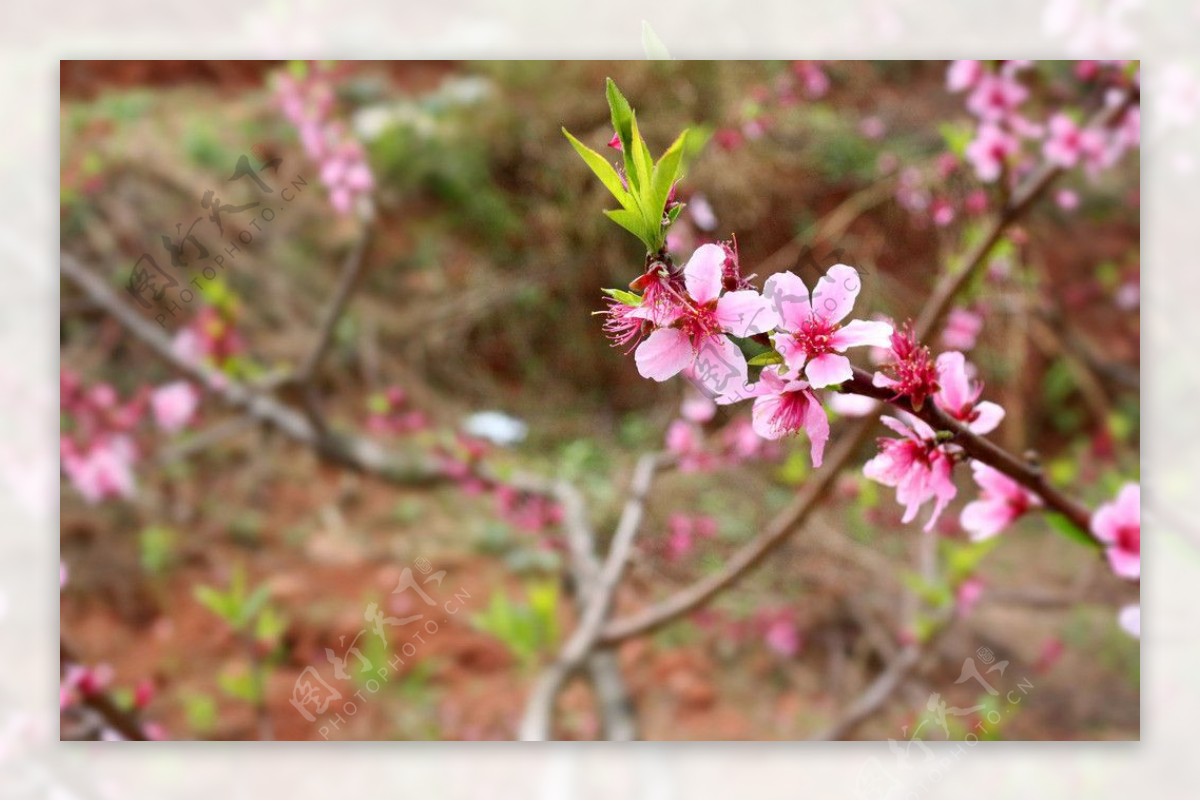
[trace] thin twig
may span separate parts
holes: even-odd
[[[366,255],[373,240],[374,226],[368,222],[364,226],[361,236],[344,260],[333,297],[324,312],[313,347],[294,378],[301,391],[305,411],[315,429],[322,432],[327,428],[323,415],[320,410],[319,399],[314,383],[318,368],[331,347],[335,329],[363,275]]]

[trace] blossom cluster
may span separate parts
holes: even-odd
[[[1047,162],[1068,169],[1081,165],[1093,177],[1112,166],[1129,150],[1137,147],[1140,139],[1140,110],[1136,105],[1126,110],[1111,129],[1086,126],[1080,122],[1081,111],[1077,109],[1057,109],[1042,122],[1033,122],[1024,108],[1031,92],[1019,77],[1033,66],[1029,61],[1005,61],[993,66],[986,62],[970,60],[952,62],[947,73],[947,88],[953,92],[966,92],[966,106],[977,122],[971,142],[965,148],[965,155],[980,180],[993,183],[1007,173],[1019,177],[1030,170],[1035,162],[1038,148]],[[1118,61],[1089,61],[1076,64],[1076,76],[1081,80],[1106,87],[1105,103],[1111,105],[1120,102],[1125,86],[1138,82],[1138,72],[1129,72],[1130,63]]]
[[[740,119],[737,124],[723,127],[714,132],[714,140],[723,150],[735,150],[747,142],[761,138],[774,124],[776,110],[796,106],[802,99],[815,100],[825,97],[830,87],[830,81],[823,62],[810,60],[792,61],[788,68],[775,77],[770,86],[762,85],[753,87],[745,104],[740,110]]]
[[[718,409],[716,403],[709,397],[697,391],[691,391],[681,404],[679,416],[668,425],[665,437],[665,450],[675,458],[679,470],[684,473],[707,472],[756,460],[769,460],[779,458],[781,451],[775,442],[760,437],[749,421],[741,417],[736,417],[715,430],[710,430]]]
[[[529,533],[540,533],[562,521],[562,510],[557,501],[545,494],[527,490],[490,475],[483,468],[483,461],[488,452],[488,445],[479,439],[459,434],[452,444],[435,447],[435,455],[439,461],[442,472],[466,494],[472,496],[489,495],[493,497],[497,514],[505,521],[516,528]]]
[[[66,368],[60,374],[60,401],[65,428],[60,437],[60,453],[63,472],[87,502],[92,505],[108,498],[132,498],[136,488],[133,468],[140,454],[134,436],[137,427],[149,411],[161,429],[169,433],[177,432],[192,421],[200,399],[194,388],[186,381],[172,382],[153,389],[148,386],[141,387],[128,400],[122,400],[114,387],[105,381],[86,386],[80,377]]]
[[[309,158],[319,165],[320,179],[328,190],[331,204],[338,213],[347,215],[354,211],[360,199],[368,197],[375,184],[363,147],[342,121],[333,117],[335,102],[334,87],[328,67],[316,63],[305,65],[298,75],[286,71],[276,77],[276,101],[284,116],[295,126],[302,145]]]
[[[106,663],[89,666],[65,660],[61,666],[60,685],[60,712],[70,713],[79,709],[87,699],[108,692],[114,677],[114,670]],[[155,697],[155,687],[152,681],[145,678],[136,684],[129,696],[129,703],[135,711],[144,710]],[[149,739],[160,740],[165,738],[165,731],[159,723],[148,722],[143,725],[143,730]],[[125,738],[118,732],[105,724],[99,731],[99,738],[103,740],[121,740]],[[66,566],[60,563],[60,590],[68,583],[68,572]]]

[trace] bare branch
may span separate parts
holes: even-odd
[[[391,483],[407,485],[445,481],[447,476],[433,460],[415,457],[402,458],[387,452],[374,442],[364,439],[318,431],[309,420],[273,397],[233,380],[211,366],[186,359],[175,351],[166,333],[117,296],[106,282],[69,253],[61,252],[61,272],[94,301],[117,319],[127,330],[178,371],[194,379],[231,406],[241,409],[260,422],[273,426],[294,441],[312,447],[325,460],[378,476]]]
[[[590,656],[598,644],[600,634],[644,514],[645,500],[655,474],[664,461],[660,454],[647,454],[640,458],[634,470],[628,497],[617,525],[607,558],[595,580],[578,624],[554,663],[541,674],[533,687],[520,728],[521,740],[547,740],[555,701],[559,692],[568,680]]]

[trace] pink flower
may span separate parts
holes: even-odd
[[[877,371],[872,378],[874,386],[894,389],[896,398],[907,396],[915,409],[920,409],[927,397],[937,392],[939,388],[937,372],[928,348],[918,343],[910,321],[890,336],[890,346],[884,366],[892,375]]]
[[[1099,131],[1092,129],[1083,129],[1069,116],[1061,112],[1054,115],[1048,123],[1048,135],[1043,148],[1043,153],[1049,162],[1065,168],[1073,167],[1085,158],[1092,164],[1099,164],[1106,158],[1105,139]]]
[[[770,276],[764,287],[764,297],[769,299],[780,319],[780,326],[784,332],[775,337],[774,344],[791,370],[803,373],[813,389],[841,383],[852,377],[850,360],[840,354],[850,347],[861,346],[887,347],[893,331],[891,325],[881,321],[853,320],[843,325],[842,321],[851,311],[861,287],[860,275],[854,268],[844,264],[836,264],[815,285],[811,296],[802,279],[789,271]]]
[[[954,60],[948,68],[946,78],[946,89],[951,92],[959,92],[972,87],[983,75],[983,68],[981,62],[977,60]]]
[[[961,514],[960,523],[975,542],[988,539],[1001,532],[1030,509],[1042,505],[1041,499],[1006,475],[978,461],[972,461],[972,468],[975,482],[981,489],[980,498],[966,505]]]
[[[701,231],[713,231],[717,228],[718,222],[714,210],[705,195],[697,193],[690,198],[687,204],[687,211],[695,224]]]
[[[775,440],[804,430],[810,441],[810,453],[814,468],[821,465],[825,446],[829,437],[829,425],[827,416],[821,404],[805,381],[781,377],[775,370],[765,368],[753,392],[757,396],[753,404],[752,421],[753,430],[763,439]]]
[[[942,343],[948,348],[963,351],[973,349],[983,326],[983,317],[962,307],[956,307],[949,312],[946,324],[941,336]]]
[[[872,115],[864,118],[860,122],[859,127],[859,131],[864,137],[874,140],[880,139],[886,134],[887,130],[886,125],[880,117]]]
[[[985,182],[991,182],[998,178],[1009,157],[1018,151],[1017,139],[999,127],[990,123],[983,123],[979,127],[974,138],[966,148],[965,155],[972,164],[978,177]]]
[[[685,515],[676,513],[671,515],[668,522],[668,535],[665,545],[665,556],[672,561],[677,561],[689,555],[699,539],[710,539],[716,535],[717,528],[714,520],[707,516],[701,516],[689,517]]]
[[[688,297],[679,299],[678,317],[669,323],[670,327],[660,327],[639,344],[635,352],[635,361],[641,376],[662,382],[686,370],[692,370],[698,382],[714,395],[721,395],[733,387],[746,384],[748,369],[743,353],[725,334],[746,337],[772,330],[779,323],[775,311],[763,297],[753,290],[746,289],[723,293],[723,281],[727,252],[720,245],[706,244],[696,250],[684,269],[684,280]]]
[[[180,380],[158,388],[150,395],[150,404],[157,423],[166,432],[173,433],[188,425],[195,413],[199,400],[198,393],[189,382]]]
[[[982,597],[984,590],[984,581],[973,577],[965,580],[958,587],[955,594],[956,613],[961,619],[970,615]]]
[[[131,467],[137,453],[133,444],[126,436],[114,436],[96,442],[84,453],[70,452],[63,455],[63,468],[71,482],[89,504],[94,504],[106,498],[117,497],[131,498],[135,490],[135,481]]]
[[[1077,193],[1070,189],[1064,188],[1057,191],[1055,197],[1055,201],[1059,208],[1065,211],[1072,211],[1079,207],[1079,197]]]
[[[955,219],[955,211],[953,206],[946,198],[936,198],[932,201],[930,210],[932,219],[935,225],[939,227],[944,227],[950,224]]]
[[[940,355],[937,360],[937,367],[939,388],[933,397],[937,406],[949,415],[966,425],[969,430],[976,434],[986,434],[994,430],[1003,419],[1005,412],[999,405],[989,401],[977,402],[982,390],[982,384],[968,379],[967,364],[962,353],[950,350]]]
[[[716,405],[711,398],[697,393],[689,393],[681,404],[680,414],[683,419],[696,423],[705,423],[711,420],[715,416],[717,409]]]
[[[1134,580],[1140,579],[1140,486],[1131,482],[1122,488],[1115,501],[1102,505],[1092,517],[1091,527],[1094,537],[1106,546],[1106,553],[1114,573],[1123,578]]]
[[[789,616],[779,615],[767,623],[764,635],[764,642],[770,650],[783,657],[794,657],[800,650],[802,644],[799,632],[794,621]]]
[[[999,122],[1011,116],[1028,95],[1028,90],[1009,74],[985,74],[980,76],[967,100],[968,110],[984,122]]]
[[[881,437],[878,442],[881,451],[864,465],[863,472],[866,477],[896,489],[897,502],[905,506],[903,522],[911,522],[922,504],[929,500],[935,500],[934,510],[924,529],[930,531],[945,507],[956,496],[956,488],[951,479],[953,463],[949,454],[936,441],[935,432],[921,420],[907,415],[911,428],[896,418],[885,416],[880,419],[886,426],[902,436],[898,439]]]
[[[1140,605],[1134,604],[1123,607],[1120,611],[1118,618],[1119,626],[1133,637],[1140,639]]]
[[[866,396],[846,393],[833,393],[828,399],[829,408],[835,413],[844,417],[862,417],[874,412],[880,402]]]

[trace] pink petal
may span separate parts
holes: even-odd
[[[804,368],[808,355],[807,351],[793,335],[785,333],[780,333],[774,336],[773,341],[775,348],[784,359],[786,366],[792,371],[799,371]]]
[[[893,431],[908,439],[914,440],[918,439],[912,430],[903,421],[891,416],[885,415],[880,418],[881,423]]]
[[[716,308],[716,319],[723,329],[735,336],[746,337],[770,331],[779,325],[779,318],[770,301],[753,290],[741,290],[728,293],[718,300]]]
[[[837,264],[830,268],[814,287],[811,294],[811,304],[816,315],[830,323],[838,323],[850,313],[863,283],[858,271],[849,265]]]
[[[694,252],[684,269],[685,284],[689,295],[699,304],[705,304],[718,298],[721,290],[723,267],[726,256],[724,251],[720,246],[709,243],[701,246]]]
[[[791,330],[797,330],[812,317],[808,290],[802,279],[788,271],[772,275],[764,285],[763,295],[769,302],[780,320],[781,327]]]
[[[1140,638],[1140,605],[1129,605],[1121,609],[1118,618],[1119,624],[1127,633],[1136,638]]]
[[[724,335],[708,336],[701,343],[695,359],[694,370],[695,381],[712,397],[721,398],[732,393],[749,393],[752,389],[748,379],[748,368],[746,360],[740,349]]]
[[[936,396],[937,404],[951,414],[957,413],[972,401],[970,382],[966,372],[965,358],[961,352],[949,351],[937,356],[936,365],[940,389]]]
[[[991,432],[998,426],[1005,416],[1005,410],[997,404],[989,401],[984,401],[977,404],[974,409],[976,416],[968,426],[969,430],[976,434],[983,435]]]
[[[808,396],[809,402],[805,416],[805,430],[810,440],[811,448],[810,454],[814,468],[821,467],[824,449],[829,438],[830,430],[827,414],[815,395],[810,392]]]
[[[1007,503],[999,500],[991,499],[986,500],[980,499],[967,504],[962,511],[960,518],[960,524],[970,534],[970,538],[974,543],[991,538],[1000,532],[1012,522],[1011,510]]]
[[[811,360],[805,369],[805,374],[813,388],[820,388],[841,383],[850,379],[853,375],[850,362],[845,356],[830,353],[826,353]]]
[[[1107,554],[1111,568],[1117,576],[1131,580],[1136,580],[1140,578],[1140,554],[1127,551],[1117,548],[1108,548]]]
[[[780,395],[770,395],[757,398],[754,402],[752,409],[752,428],[757,435],[767,440],[778,440],[785,434],[773,425],[773,420],[779,410],[782,400]]]
[[[844,351],[847,347],[868,346],[886,348],[890,346],[893,329],[889,323],[878,321],[853,320],[834,332],[830,340],[831,347],[839,351]]]
[[[1140,525],[1140,486],[1136,484],[1128,484],[1123,487],[1118,496],[1116,503],[1118,512],[1126,523]]]
[[[643,377],[658,381],[664,381],[676,375],[691,363],[695,355],[688,337],[678,329],[662,328],[655,331],[640,344],[635,352],[635,362],[639,372]]]

